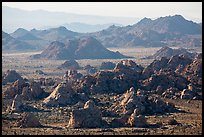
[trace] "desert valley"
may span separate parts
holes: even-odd
[[[112,25],[105,29],[99,31],[84,33],[71,31],[68,27],[61,26],[54,28],[39,30],[37,29],[27,30],[23,28],[19,28],[12,33],[2,32],[2,134],[5,135],[202,135],[202,24],[187,20],[180,15],[160,17],[156,19],[144,18],[132,25],[124,26],[120,26]]]

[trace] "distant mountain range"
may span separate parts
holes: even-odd
[[[51,28],[48,26],[53,26],[57,27],[62,25],[67,27],[70,30],[80,32],[86,32],[84,31],[92,32],[101,30],[107,28],[107,25],[118,23],[123,24],[121,25],[133,24],[139,21],[141,19],[136,17],[135,18],[131,17],[122,17],[102,16],[90,15],[78,14],[62,12],[51,12],[44,10],[36,10],[32,11],[22,10],[17,8],[13,8],[6,6],[2,6],[2,30],[8,33],[14,32],[16,29],[20,28],[24,28],[28,30],[35,28],[38,29],[46,29]],[[77,21],[83,24],[76,24]],[[76,29],[75,25],[79,26]],[[70,26],[65,26],[68,24]],[[98,24],[100,25],[95,25]]]
[[[109,47],[111,46],[116,47],[130,47],[141,46],[145,47],[176,46],[186,47],[195,46],[201,46],[202,44],[202,25],[196,23],[185,19],[180,15],[174,15],[176,16],[171,16],[161,17],[157,19],[153,20],[146,18],[143,19],[137,23],[131,26],[131,25],[123,27],[112,26],[105,30],[89,34],[92,36],[96,38],[101,41],[104,46]]]
[[[40,54],[34,55],[30,57],[33,59],[62,59],[66,60],[75,59],[110,59],[127,58],[131,58],[123,55],[118,52],[113,52],[108,50],[98,41],[95,38],[91,37],[85,37],[83,38],[72,40],[68,40],[68,41],[64,43],[57,41],[52,42],[47,49],[46,49]]]
[[[25,42],[21,41],[18,41],[20,40],[13,38],[15,37],[10,36],[9,34],[2,31],[2,50],[5,51],[17,51],[15,50],[21,51],[32,50],[36,50],[36,47],[33,46]]]
[[[38,28],[40,29],[44,29],[57,28],[61,26],[63,26],[67,28],[67,29],[75,32],[84,33],[88,33],[100,31],[106,29],[111,26],[113,25],[120,26],[124,26],[121,24],[115,23],[99,24],[93,24],[95,25],[85,23],[77,22],[73,22],[71,23],[66,23],[61,25],[55,26],[45,26]]]
[[[153,20],[146,18],[143,19],[134,25],[130,25],[122,27],[113,25],[103,30],[97,32],[91,33],[80,33],[69,30],[66,27],[62,26],[56,28],[52,28],[44,30],[33,29],[29,31],[25,29],[21,28],[18,29],[14,32],[10,34],[16,40],[32,46],[34,50],[35,49],[42,50],[48,47],[52,41],[58,41],[64,43],[70,40],[74,39],[78,39],[82,37],[93,37],[103,44],[105,48],[106,47],[135,47],[139,46],[146,47],[156,47],[171,46],[184,47],[182,48],[191,47],[202,47],[202,24],[198,24],[194,22],[186,20],[180,15],[176,15],[172,16],[161,17],[157,19]],[[10,47],[12,43],[15,45],[15,42],[10,42]],[[19,48],[14,48],[17,50]]]

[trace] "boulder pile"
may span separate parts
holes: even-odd
[[[16,81],[11,85],[3,92],[3,96],[6,98],[14,98],[17,94],[20,95],[21,95],[22,99],[29,100],[38,99],[44,96],[45,95],[45,91],[41,88],[40,83],[34,81],[29,83],[28,83],[23,80],[18,80]]]
[[[171,104],[167,102],[162,101],[158,96],[143,94],[137,93],[133,87],[131,87],[128,91],[121,96],[117,98],[116,97],[116,102],[111,106],[110,111],[112,111],[121,115],[122,114],[129,115],[133,113],[137,113],[137,115],[147,115],[156,114],[160,113],[161,114],[169,112],[175,112],[177,109]]]
[[[76,109],[71,112],[71,117],[69,121],[68,127],[73,128],[92,128],[101,127],[103,124],[102,118],[102,114],[100,110],[97,106],[95,106],[94,102],[91,100],[90,100],[86,102],[83,109]]]
[[[79,101],[84,101],[88,99],[87,96],[86,96],[83,94],[76,93],[72,88],[70,84],[68,83],[60,83],[53,91],[50,95],[43,100],[43,105],[50,107],[70,105],[76,104]]]

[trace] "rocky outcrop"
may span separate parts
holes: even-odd
[[[94,74],[98,71],[97,68],[90,65],[86,65],[83,69],[88,73],[86,74]]]
[[[178,74],[177,74],[171,70],[169,69],[161,69],[160,71],[156,72],[148,78],[142,81],[143,88],[146,90],[156,90],[159,85],[163,90],[163,91],[171,87],[177,88],[179,90],[184,90],[182,89],[187,88],[188,83],[189,83],[187,79],[184,77]]]
[[[12,102],[12,104],[10,108],[9,112],[21,112],[22,110],[23,103],[22,102],[22,96],[17,94],[14,98]]]
[[[14,98],[17,94],[21,94],[24,87],[28,86],[28,84],[27,84],[22,80],[16,80],[13,84],[8,87],[3,93],[3,96],[6,98]]]
[[[28,85],[27,87],[23,87],[22,92],[22,96],[25,100],[29,100],[38,99],[42,97],[44,94],[45,96],[45,91],[41,88],[40,83],[36,82],[31,82],[28,88]]]
[[[185,89],[182,91],[181,90],[181,94],[180,98],[183,99],[202,99],[200,95],[198,95],[198,94],[195,90]]]
[[[80,92],[99,93],[111,93],[109,92],[118,93],[123,93],[125,89],[126,90],[129,89],[131,86],[136,87],[138,86],[139,82],[138,82],[141,77],[141,74],[143,67],[142,67],[131,60],[124,60],[120,62],[119,62],[114,69],[115,70],[109,71],[100,71],[91,76],[86,76],[78,82],[75,86],[76,91]]]
[[[134,61],[130,60],[123,60],[118,63],[116,65],[114,69],[114,72],[122,72],[129,73],[134,72],[141,73],[143,69],[143,68],[141,65],[137,65]],[[129,71],[131,72],[128,72]]]
[[[174,55],[176,56],[171,56],[169,59],[165,57],[163,57],[159,60],[155,60],[148,66],[143,70],[142,75],[143,73],[143,78],[147,78],[154,74],[158,71],[162,69],[169,69],[176,72],[178,74],[180,74],[185,67],[192,62],[192,59],[189,58],[183,55]]]
[[[136,114],[138,113],[136,108],[133,113],[132,113],[128,119],[127,123],[132,127],[137,127],[141,128],[139,127],[143,128],[148,126],[147,120],[146,120],[145,116],[139,115]]]
[[[5,92],[3,92],[3,96],[6,98],[14,98],[16,94],[21,95],[22,98],[20,99],[31,100],[36,99],[40,99],[42,97],[46,94],[44,90],[41,88],[40,83],[34,81],[29,83],[28,83],[24,81],[18,80],[16,81],[5,90]]]
[[[191,64],[186,65],[182,72],[180,73],[183,75],[192,83],[196,85],[202,85],[202,53],[201,53],[197,55],[194,59]]]
[[[163,47],[154,54],[154,55],[146,57],[146,59],[156,59],[158,60],[162,58],[162,57],[171,58],[172,56],[176,56],[183,55],[189,58],[194,58],[195,54],[196,53],[191,53],[187,51],[187,50],[183,48],[173,49],[169,47],[165,46],[166,47]]]
[[[159,97],[151,95],[143,94],[139,94],[135,91],[133,87],[131,87],[128,91],[121,96],[117,98],[116,97],[116,102],[111,106],[110,111],[114,111],[115,113],[129,115],[133,113],[133,111],[139,115],[140,115],[159,114],[160,112],[160,114],[168,112],[174,112],[176,111],[175,107],[171,104],[167,102],[162,101]]]
[[[68,71],[67,70],[64,76],[64,80],[67,81],[72,82],[70,81],[75,81],[81,79],[83,75],[82,74],[77,72],[77,70],[74,70],[72,69]]]
[[[40,123],[38,118],[33,114],[31,113],[25,112],[21,115],[23,116],[18,120],[17,119],[16,125],[17,127],[24,128],[31,128],[42,127],[41,123]]]
[[[71,112],[71,116],[69,122],[68,127],[73,128],[94,128],[101,127],[103,122],[102,121],[102,114],[100,110],[99,110],[97,106],[95,106],[94,102],[90,100],[86,102],[83,109],[78,109],[74,110]]]
[[[102,62],[101,67],[100,65],[100,69],[107,69],[111,70],[115,68],[116,64],[112,62]]]
[[[52,106],[62,106],[70,104],[74,104],[78,102],[78,97],[77,93],[75,93],[69,84],[64,83],[60,83],[49,96],[44,99],[43,102],[44,105],[49,107]]]
[[[68,60],[66,61],[61,65],[57,68],[60,69],[75,69],[73,70],[78,69],[80,68],[80,67],[78,63],[79,62],[77,62],[74,60]]]
[[[24,79],[14,70],[7,70],[5,74],[3,75],[2,80],[2,84],[4,85],[8,83],[8,82],[12,83],[16,81],[17,80],[23,81],[22,80]]]

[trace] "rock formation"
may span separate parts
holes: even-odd
[[[123,55],[118,52],[114,52],[107,49],[96,39],[92,37],[83,37],[85,38],[75,39],[69,40],[63,43],[58,41],[54,41],[49,45],[47,49],[46,49],[40,54],[35,55],[31,56],[31,58],[38,59],[38,58],[51,59],[66,59],[64,60],[71,59],[110,59],[127,58],[131,58]]]
[[[83,109],[77,109],[72,111],[71,113],[71,117],[69,121],[68,127],[73,128],[94,128],[101,127],[103,122],[102,121],[102,114],[100,110],[95,105],[93,101],[90,100],[86,102]]]
[[[201,53],[197,55],[193,60],[191,64],[186,65],[182,72],[180,73],[183,75],[192,83],[196,85],[202,85],[202,53]]]
[[[100,65],[100,69],[110,69],[110,70],[114,69],[116,64],[111,62],[102,62],[101,67]]]
[[[29,86],[30,87],[24,87],[22,90],[22,96],[25,100],[29,100],[41,98],[45,92],[40,86],[40,83],[36,82],[31,82]]]
[[[61,65],[57,68],[60,69],[75,69],[73,70],[78,69],[80,68],[80,67],[78,63],[79,62],[77,62],[74,60],[68,60],[66,61]]]
[[[83,75],[82,74],[77,72],[77,70],[72,69],[68,71],[67,70],[64,76],[64,80],[67,81],[72,82],[70,81],[75,81],[81,79]]]
[[[8,82],[12,83],[16,81],[17,80],[23,80],[23,78],[14,70],[7,70],[5,74],[3,75],[2,80],[2,84],[4,85],[8,83]]]
[[[22,104],[22,99],[21,95],[19,95],[17,94],[14,98],[12,102],[11,108],[10,108],[9,112],[21,112],[22,110],[23,102]]]
[[[94,67],[90,65],[87,65],[82,69],[86,70],[87,74],[95,74],[97,71],[98,70]]]
[[[165,46],[166,47],[163,47],[154,54],[154,55],[146,57],[146,59],[156,59],[158,60],[162,58],[162,57],[171,58],[172,56],[176,56],[183,55],[189,58],[194,58],[195,54],[195,53],[188,52],[187,50],[183,48],[173,49],[169,47]]]
[[[146,120],[145,116],[139,115],[136,114],[138,113],[136,108],[133,113],[132,113],[128,119],[127,123],[131,126],[134,127],[144,127],[142,128],[147,127],[148,124]]]
[[[132,86],[128,91],[121,96],[117,98],[115,103],[111,106],[110,111],[114,111],[115,113],[129,115],[133,113],[133,111],[139,115],[160,114],[159,113],[173,112],[176,111],[175,107],[171,104],[167,102],[162,101],[159,97],[151,95],[142,94],[138,94],[134,89]]]
[[[3,93],[3,96],[7,98],[14,98],[15,96],[15,95],[23,93],[22,92],[23,87],[26,87],[28,85],[22,80],[16,80],[13,84],[8,87]]]
[[[17,127],[24,128],[31,128],[42,127],[41,123],[40,123],[38,118],[33,114],[31,113],[25,112],[22,114],[22,118],[18,120],[17,119],[16,125]]]
[[[47,106],[63,106],[69,104],[74,104],[78,102],[77,97],[77,95],[73,90],[69,84],[64,83],[60,83],[48,97],[44,99],[43,104]]]
[[[176,89],[183,90],[185,88],[187,88],[188,83],[189,83],[187,79],[184,77],[178,74],[177,74],[171,70],[169,69],[161,69],[161,70],[156,72],[148,78],[144,80],[143,80],[142,84],[145,89],[148,90],[156,90],[159,85],[163,90],[165,90],[171,87],[178,88]]]
[[[40,83],[36,82],[25,83],[27,82],[20,80],[15,81],[12,85],[11,85],[3,92],[3,96],[7,98],[14,98],[16,94],[21,95],[22,95],[22,99],[29,100],[38,99],[44,95],[45,95],[45,91],[40,87]]]

